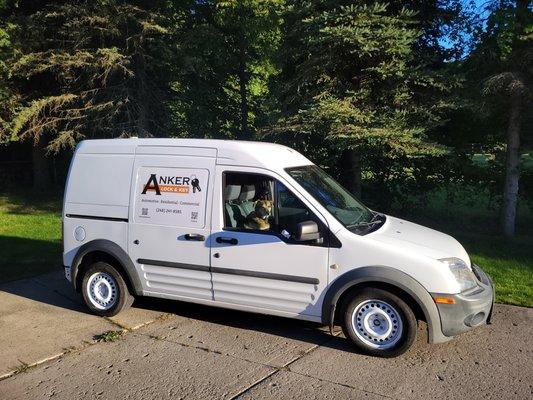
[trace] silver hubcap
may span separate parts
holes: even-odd
[[[393,347],[401,338],[403,331],[403,324],[398,312],[389,304],[382,300],[367,300],[359,304],[355,309],[352,315],[352,325],[357,337],[370,347],[378,349],[387,349]]]
[[[102,310],[107,310],[114,306],[117,300],[118,294],[117,284],[114,278],[107,273],[97,272],[90,276],[87,283],[87,288],[88,297],[93,306]]]

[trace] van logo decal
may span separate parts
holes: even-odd
[[[190,177],[174,176],[157,176],[157,174],[151,174],[147,182],[144,186],[141,194],[145,194],[149,191],[153,191],[157,195],[161,195],[161,193],[189,194],[190,190],[191,185],[193,193],[201,192],[200,182],[196,175],[191,175]]]
[[[201,192],[201,188],[200,187],[198,177],[197,179],[196,175],[191,175],[191,182],[193,189],[193,193],[196,193],[196,191]]]

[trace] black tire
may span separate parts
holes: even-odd
[[[415,341],[417,330],[417,321],[411,308],[398,296],[385,290],[374,288],[364,288],[347,298],[342,308],[342,325],[344,334],[356,347],[360,352],[373,356],[388,358],[399,356],[407,351]],[[392,332],[382,339],[377,335],[372,335],[370,330],[366,329],[364,321],[368,321],[366,327],[372,326],[372,328],[383,329],[383,336],[387,332]],[[395,319],[396,315],[400,319],[401,324]],[[358,326],[356,331],[354,323]],[[353,314],[357,311],[357,315]]]
[[[94,313],[101,316],[110,317],[114,316],[130,307],[133,302],[134,298],[130,293],[124,280],[120,273],[111,265],[105,262],[96,262],[88,267],[85,271],[82,281],[81,290],[84,300],[89,309]],[[115,299],[111,306],[105,309],[94,304],[90,297],[89,290],[89,280],[93,275],[99,273],[106,274],[114,280],[112,284]]]

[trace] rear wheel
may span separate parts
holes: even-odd
[[[382,289],[372,288],[364,288],[346,301],[343,308],[343,329],[346,337],[350,339],[358,349],[366,354],[382,357],[394,357],[406,352],[415,340],[417,328],[417,322],[413,312],[407,304],[399,297]]]
[[[85,271],[82,282],[82,292],[85,302],[92,312],[99,315],[110,317],[116,315],[130,306],[133,302],[133,297],[129,292],[126,284],[120,273],[110,264],[103,262],[95,262]]]

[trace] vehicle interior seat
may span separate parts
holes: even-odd
[[[239,196],[241,192],[241,185],[226,185],[224,193],[224,209],[226,220],[226,224],[230,227],[235,228],[244,226],[245,216],[238,202]]]
[[[255,196],[255,185],[243,185],[238,199],[240,207],[244,216],[248,215],[254,211],[254,202],[253,200]]]

